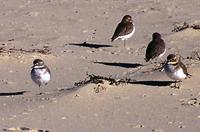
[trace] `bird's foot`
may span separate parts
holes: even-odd
[[[169,86],[174,89],[180,89],[181,85],[180,86],[181,81],[176,81],[175,80],[174,85]]]

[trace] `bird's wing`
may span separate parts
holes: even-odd
[[[47,73],[48,71],[50,75],[51,73],[51,72],[49,68],[47,66]]]
[[[191,76],[188,72],[186,67],[180,60],[180,65],[182,68],[185,75],[186,73],[186,76]]]
[[[149,44],[146,51],[146,60],[149,61],[151,59],[153,59],[163,53],[165,49],[165,44],[163,40],[161,39],[154,41],[152,40]]]
[[[117,37],[121,36],[126,35],[132,32],[133,28],[133,24],[131,23],[121,23],[123,22],[119,23],[112,37],[112,41],[114,41]]]

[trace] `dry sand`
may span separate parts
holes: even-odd
[[[0,60],[1,72],[0,79],[0,131],[10,128],[26,127],[32,129],[48,130],[51,132],[142,132],[198,132],[200,129],[200,90],[199,73],[200,75],[199,61],[184,59],[183,61],[189,68],[189,72],[193,75],[191,79],[184,80],[180,89],[171,89],[169,85],[171,80],[166,76],[164,72],[152,71],[153,65],[148,65],[144,60],[145,49],[151,38],[152,33],[157,31],[161,33],[167,45],[167,52],[163,59],[164,60],[169,53],[179,53],[185,58],[192,55],[195,50],[199,54],[200,31],[189,28],[180,32],[172,32],[175,24],[182,24],[186,22],[190,24],[200,24],[199,12],[200,10],[200,0],[124,0],[84,0],[80,1],[70,0],[1,0],[0,9],[0,44],[7,52],[10,48],[27,50],[36,49],[42,49],[45,45],[51,50],[51,54],[45,55],[37,53],[21,52],[1,53]],[[127,41],[127,48],[123,48],[123,42],[119,41],[111,43],[110,39],[114,31],[116,26],[125,14],[129,14],[133,17],[136,27],[136,31],[133,37]],[[30,80],[30,73],[32,62],[36,58],[40,58],[44,60],[51,70],[52,74],[52,79],[47,86],[40,88]],[[135,79],[137,83],[112,86],[105,82],[102,84],[89,84],[78,88],[70,89],[74,87],[74,83],[83,80],[87,77],[86,73],[106,76],[110,76],[117,79],[126,78]],[[91,44],[101,45],[103,47],[83,46],[74,45],[83,43],[85,41]],[[143,67],[137,67],[138,63],[144,65]],[[95,89],[99,90],[96,94]]]

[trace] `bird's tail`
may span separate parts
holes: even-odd
[[[116,36],[112,36],[111,41],[112,43],[117,37]]]

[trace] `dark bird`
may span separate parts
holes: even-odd
[[[112,42],[118,39],[120,39],[124,41],[124,48],[125,46],[126,41],[125,43],[125,41],[132,36],[133,36],[134,32],[135,32],[135,28],[134,23],[131,16],[129,15],[125,15],[122,20],[118,25],[111,39]]]
[[[165,43],[163,39],[162,39],[160,34],[156,32],[157,33],[153,33],[152,38],[153,36],[153,40],[149,43],[147,48],[146,51],[146,56],[145,58],[146,62],[147,62],[157,57],[160,58],[164,55],[166,51],[165,47]]]

